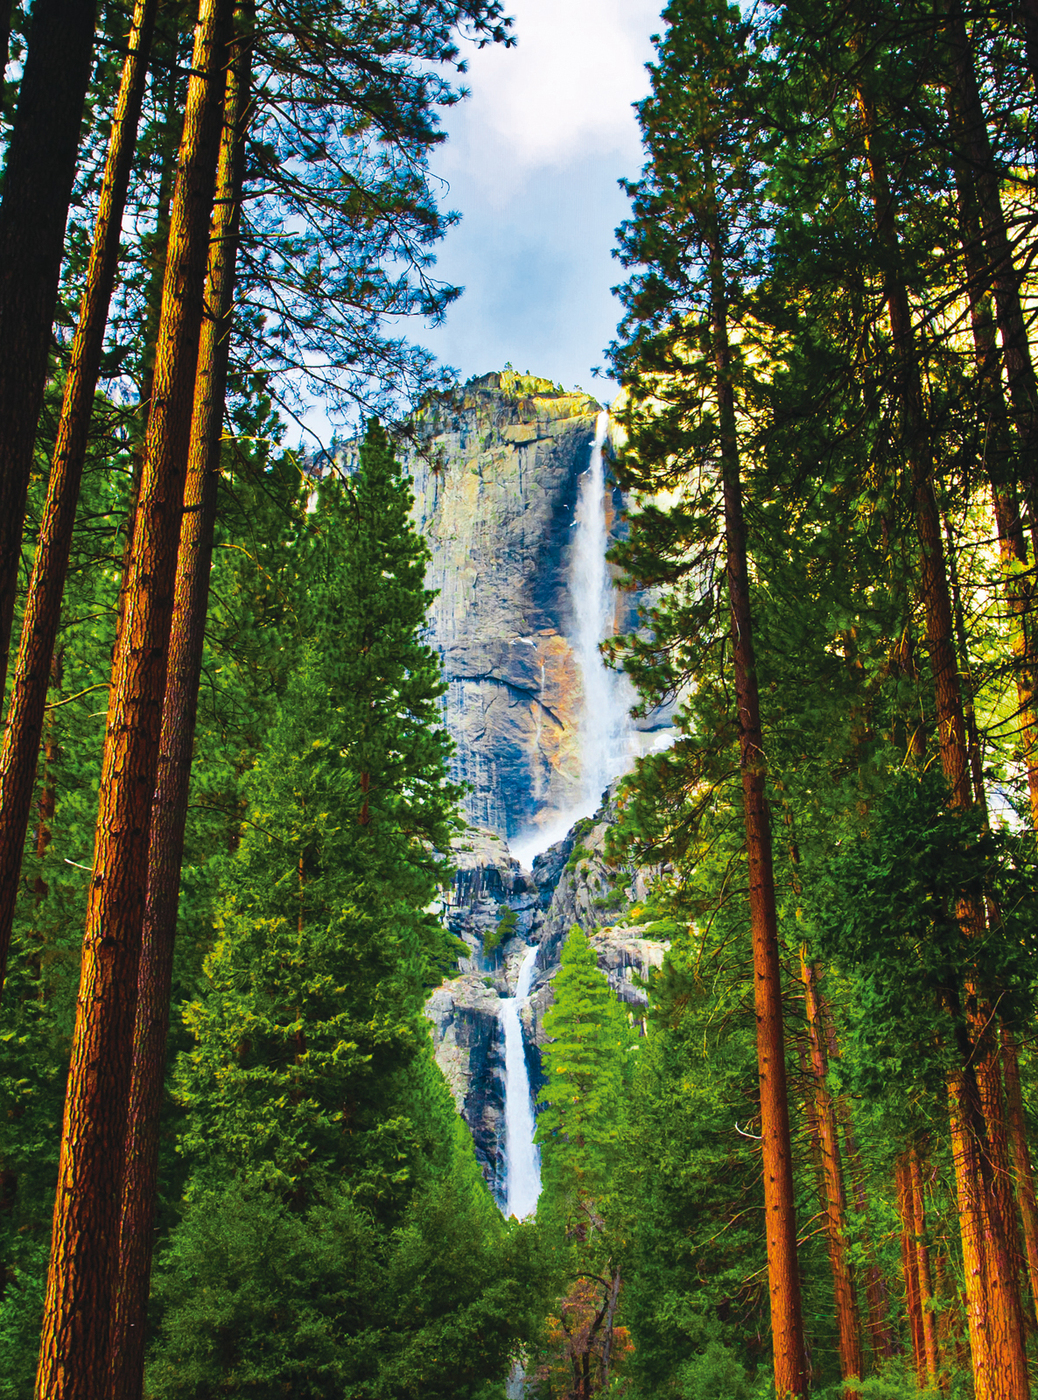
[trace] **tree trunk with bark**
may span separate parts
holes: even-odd
[[[997,330],[992,309],[976,187],[962,155],[955,159],[958,222],[965,269],[978,385],[983,393],[987,417],[984,461],[992,496],[1005,594],[1015,625],[1013,635],[1019,728],[1027,774],[1032,825],[1038,832],[1038,724],[1035,717],[1035,665],[1032,608],[1034,578],[1028,571],[1028,551],[1019,506],[1018,487],[1001,374]],[[953,98],[949,103],[949,118],[956,144],[965,144],[959,135],[965,124]]]
[[[38,1397],[93,1400],[107,1390],[129,1082],[152,795],[154,791],[195,376],[231,11],[227,0],[201,0],[173,211],[156,366],[154,404],[150,415],[125,623],[114,659],[99,800],[98,821],[59,1166],[52,1249],[37,1379]]]
[[[915,1230],[908,1153],[898,1158],[895,1168],[895,1178],[898,1214],[900,1225],[900,1242],[906,1304],[906,1316],[909,1326],[917,1384],[921,1390],[926,1387],[926,1364],[923,1328],[922,1299],[914,1237]]]
[[[26,500],[39,414],[42,406],[70,195],[75,175],[82,118],[93,53],[96,0],[36,0],[32,7],[26,59],[3,179],[3,197],[0,206],[0,687],[6,678],[20,562]]]
[[[828,1054],[822,1007],[817,985],[817,969],[808,958],[806,947],[802,946],[800,953],[813,1086],[814,1112],[821,1162],[826,1215],[826,1239],[833,1280],[842,1377],[846,1381],[853,1377],[861,1379],[864,1374],[857,1295],[849,1259],[847,1231],[847,1206],[835,1104],[828,1085]]]
[[[921,1318],[925,1383],[927,1388],[934,1389],[938,1384],[938,1351],[933,1303],[934,1297],[926,1228],[925,1205],[919,1149],[914,1145],[908,1156],[909,1189],[912,1207],[912,1228]]]
[[[1001,201],[999,173],[996,168],[967,29],[959,0],[949,0],[946,15],[946,31],[951,58],[952,103],[958,118],[956,136],[963,146],[959,154],[976,194],[976,203],[983,237],[986,280],[993,290],[996,318],[1002,341],[1002,357],[1011,408],[1020,446],[1020,473],[1029,509],[1033,551],[1038,558],[1038,389],[1021,295],[1021,278],[1014,263]]]
[[[157,779],[152,814],[127,1131],[120,1234],[119,1286],[115,1301],[111,1393],[114,1400],[138,1400],[143,1385],[144,1351],[158,1168],[159,1132],[180,879],[215,526],[222,429],[231,334],[234,281],[239,226],[252,37],[252,10],[239,8],[227,82],[206,291],[206,317],[202,329],[174,604],[174,610]]]
[[[1019,1067],[1015,1039],[1007,1028],[1003,1027],[1001,1033],[1009,1142],[1015,1176],[1016,1192],[1023,1228],[1023,1236],[1031,1294],[1032,1314],[1038,1311],[1038,1210],[1033,1173],[1026,1133]]]
[[[933,483],[933,457],[907,290],[902,277],[896,202],[876,139],[879,128],[875,106],[864,86],[858,92],[878,241],[888,257],[885,290],[896,368],[896,388],[905,453],[909,468],[919,554],[920,589],[935,697],[939,752],[953,807],[968,808],[974,803],[942,533]],[[976,1015],[973,1021],[977,1044],[961,1046],[964,1070],[949,1076],[950,1107],[958,1138],[954,1151],[964,1255],[974,1249],[978,1236],[982,1244],[978,1257],[981,1269],[965,1268],[977,1400],[1028,1400],[1029,1390],[1019,1292],[1013,1285],[1011,1259],[1006,1232],[995,1195],[991,1148],[976,1082],[988,1073],[991,1034],[981,1035]],[[976,901],[965,901],[958,914],[967,932],[977,937],[984,932],[984,911]]]
[[[119,258],[121,230],[143,96],[158,0],[138,0],[114,116],[96,217],[93,244],[67,378],[0,753],[0,988],[2,992],[37,764],[51,663],[57,633],[108,312]]]
[[[799,1271],[786,1072],[786,1055],[770,818],[765,792],[766,771],[753,640],[739,452],[731,371],[722,236],[707,160],[706,239],[710,262],[712,359],[718,416],[732,650],[749,876],[750,919],[752,935],[768,1273],[776,1395],[782,1398],[806,1395],[808,1386]]]

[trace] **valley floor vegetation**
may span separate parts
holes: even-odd
[[[431,251],[446,225],[428,171],[441,109],[459,100],[460,42],[511,43],[499,0],[378,0],[340,5],[250,0],[39,0],[0,7],[7,70],[0,98],[0,659],[6,678],[0,779],[0,1398],[500,1400],[517,1365],[530,1400],[732,1400],[813,1395],[1028,1400],[1038,1356],[1038,1204],[1035,1189],[1038,729],[1035,721],[1038,395],[1033,352],[1038,15],[1032,3],[669,4],[640,114],[646,162],[620,235],[625,317],[612,352],[624,438],[611,467],[632,505],[614,564],[653,599],[637,634],[607,643],[648,706],[674,705],[676,743],[641,761],[616,798],[602,914],[671,940],[642,1023],[614,1000],[583,928],[567,940],[549,1014],[538,1124],[545,1186],[535,1221],[503,1220],[434,1059],[422,1005],[460,953],[434,912],[463,793],[451,779],[439,660],[425,639],[427,557],[397,452],[425,395],[450,391],[449,376],[399,334],[403,316],[441,317],[458,290],[435,280]],[[309,393],[364,424],[349,452],[311,463],[285,448],[286,422]],[[599,857],[577,844],[571,872]]]

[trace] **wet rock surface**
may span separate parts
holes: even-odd
[[[504,1047],[500,1016],[501,998],[513,995],[526,947],[539,944],[530,1001],[521,1009],[520,1018],[532,1092],[536,1096],[543,1082],[540,1050],[546,1042],[543,1017],[553,1001],[552,983],[559,970],[562,946],[574,924],[588,934],[601,968],[619,999],[637,1016],[649,1003],[643,983],[661,962],[670,943],[651,937],[650,925],[625,926],[617,922],[633,900],[642,900],[653,872],[609,865],[605,853],[606,836],[616,816],[612,793],[594,817],[578,823],[563,840],[535,859],[532,874],[522,871],[502,838],[489,831],[471,830],[452,847],[457,869],[447,905],[447,925],[465,941],[469,954],[459,962],[462,975],[442,985],[430,998],[425,1011],[432,1024],[435,1054],[474,1138],[478,1158],[497,1199],[504,1200]],[[496,947],[494,939],[503,918],[514,916],[514,926]]]

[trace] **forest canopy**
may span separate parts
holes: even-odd
[[[466,954],[441,917],[465,792],[452,776],[441,659],[429,638],[428,548],[415,526],[407,462],[430,402],[452,404],[452,375],[405,335],[406,317],[436,322],[460,292],[435,276],[434,247],[457,216],[440,207],[429,164],[463,80],[462,43],[512,44],[502,0],[372,0],[352,4],[36,0],[0,7],[7,66],[0,102],[0,660],[5,678],[0,788],[0,1396],[499,1400],[523,1388],[530,1400],[745,1400],[768,1394],[1030,1400],[1038,1334],[1038,1209],[1031,1152],[1036,1100],[1038,395],[1035,280],[1038,12],[1032,4],[672,1],[663,12],[640,121],[645,162],[617,239],[623,272],[611,473],[628,506],[610,557],[621,584],[647,600],[637,629],[604,645],[636,685],[642,714],[668,705],[676,728],[558,848],[554,879],[586,893],[550,981],[537,1128],[544,1184],[536,1219],[503,1219],[434,1055],[425,1003]],[[289,420],[314,395],[352,422],[350,450],[313,460],[286,447]],[[619,1001],[593,934],[607,925],[660,949],[659,966]],[[492,985],[521,922],[505,899],[478,950]]]

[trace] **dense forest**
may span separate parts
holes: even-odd
[[[613,997],[584,929],[573,929],[554,981],[538,1121],[544,1188],[534,1218],[502,1218],[434,1057],[423,1006],[460,954],[437,903],[463,823],[441,704],[445,684],[426,630],[428,548],[414,526],[405,454],[421,450],[421,406],[450,400],[452,377],[403,335],[404,317],[442,318],[458,290],[435,279],[433,249],[454,216],[438,207],[429,163],[463,75],[462,44],[514,42],[501,0],[136,0],[5,0],[0,15],[6,70],[0,101],[0,651],[6,683],[0,774],[0,1385],[2,1400],[211,1399],[548,1400],[732,1400],[813,1394],[1027,1400],[1038,1359],[1038,1205],[1029,1139],[1038,1120],[1038,699],[1038,377],[1035,370],[1038,8],[1033,1],[725,4],[675,0],[664,10],[641,121],[645,163],[619,236],[624,316],[612,353],[623,439],[611,465],[632,506],[612,563],[649,600],[637,632],[605,644],[646,707],[676,705],[675,743],[639,761],[612,798],[608,858],[628,896],[619,917],[670,941],[641,1019]],[[286,447],[291,424],[317,398],[357,426],[352,453],[315,460]]]

